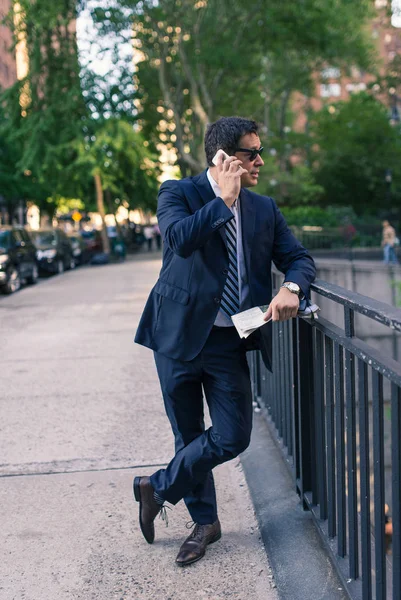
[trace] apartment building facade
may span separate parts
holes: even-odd
[[[352,94],[366,90],[375,78],[371,73],[363,71],[352,66],[346,74],[336,67],[327,66],[319,73],[315,73],[315,93],[313,97],[307,98],[299,93],[294,95],[292,107],[297,117],[294,125],[295,131],[305,131],[308,110],[317,111],[327,104],[348,100]],[[375,0],[377,14],[371,25],[371,34],[377,48],[380,61],[380,70],[384,73],[388,65],[397,54],[401,55],[401,14],[398,19],[395,12],[393,20],[389,16],[387,11],[389,0]],[[383,97],[382,101],[386,102],[388,98]],[[401,12],[401,0],[400,1],[400,14]]]

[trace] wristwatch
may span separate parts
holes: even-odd
[[[287,288],[289,291],[298,295],[298,298],[301,294],[301,290],[298,284],[297,284],[293,282],[285,282],[280,286],[283,288]]]

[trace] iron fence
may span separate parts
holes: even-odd
[[[265,414],[293,477],[304,508],[309,510],[350,597],[354,600],[401,600],[401,365],[355,336],[354,313],[360,313],[397,331],[401,331],[401,310],[322,281],[316,281],[312,287],[317,297],[324,296],[344,307],[344,327],[340,328],[321,316],[315,321],[300,319],[273,324],[273,373],[269,372],[264,366],[259,353],[253,353],[250,360],[254,397]],[[274,278],[277,289],[281,276],[275,273]]]

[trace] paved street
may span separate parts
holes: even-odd
[[[159,256],[142,254],[122,264],[83,268],[43,281],[10,297],[0,297],[0,321],[2,360],[0,411],[0,483],[1,533],[0,600],[189,600],[221,600],[227,598],[238,600],[274,600],[276,593],[239,459],[215,469],[223,539],[209,548],[205,558],[191,567],[180,569],[173,564],[181,541],[189,534],[185,526],[189,518],[182,502],[169,512],[169,528],[157,519],[155,545],[149,546],[142,538],[137,521],[138,507],[132,496],[132,480],[135,475],[146,474],[167,463],[173,451],[173,439],[164,411],[151,351],[133,344],[133,336],[146,298],[160,267]]]

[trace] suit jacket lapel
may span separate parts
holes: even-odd
[[[248,277],[251,272],[251,258],[252,244],[255,226],[256,211],[252,194],[246,188],[242,188],[240,194],[240,204],[243,248],[244,250],[245,261]],[[216,197],[207,177],[207,170],[204,171],[191,179],[204,205]],[[226,248],[226,241],[225,228],[222,227],[218,230]]]
[[[216,197],[214,192],[209,182],[207,175],[207,170],[204,170],[203,172],[196,176],[192,180],[194,185],[198,192],[201,199],[204,204],[212,200]],[[226,240],[225,229],[224,227],[220,227],[218,230],[226,248]]]
[[[199,194],[203,204],[205,204],[215,198],[215,195],[207,177],[207,170],[205,170],[198,175],[193,177],[192,181]]]
[[[256,213],[253,197],[245,188],[242,188],[240,194],[241,227],[242,229],[242,240],[247,273],[249,278],[251,271],[251,261],[252,243],[254,234]]]

